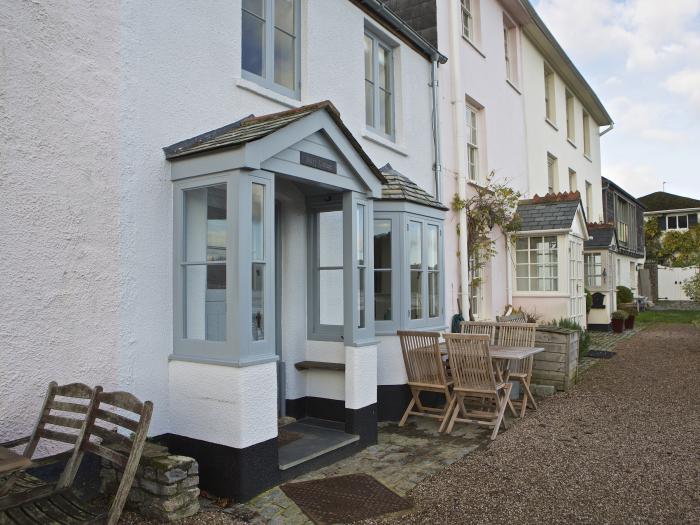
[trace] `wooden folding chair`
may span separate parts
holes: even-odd
[[[533,362],[534,358],[531,356],[521,360],[511,360],[508,370],[504,379],[505,381],[516,380],[522,385],[523,394],[521,399],[515,402],[521,404],[520,411],[520,417],[524,417],[528,402],[531,402],[533,409],[537,409],[537,405],[530,389],[530,382],[532,374]],[[536,323],[508,323],[498,323],[498,346],[531,347],[535,346]],[[510,408],[515,416],[516,415],[514,409]]]
[[[152,413],[152,402],[140,402],[135,396],[125,392],[103,393],[101,387],[96,387],[94,398],[87,415],[87,424],[76,441],[77,445],[67,467],[68,473],[62,476],[63,483],[53,487],[44,487],[0,498],[0,524],[17,525],[55,523],[68,524],[91,523],[117,524],[133,482],[143,450]],[[108,510],[83,501],[73,492],[72,487],[79,466],[85,451],[94,454],[113,463],[124,471],[115,496]]]
[[[507,424],[504,417],[505,410],[512,387],[510,383],[496,381],[491,358],[489,352],[489,335],[452,334],[445,334],[445,338],[452,371],[454,384],[451,414],[446,432],[450,434],[456,422],[470,422],[494,428],[491,435],[492,440],[496,438],[501,425],[507,429]],[[480,407],[470,407],[465,404],[466,399],[475,398],[490,398],[494,402],[487,404],[482,403]]]
[[[462,321],[460,324],[460,332],[464,334],[479,335],[488,335],[490,344],[495,344],[496,327],[496,323],[490,322],[482,322]]]
[[[76,446],[77,440],[86,425],[90,404],[94,402],[95,390],[82,383],[74,383],[60,386],[55,382],[50,382],[48,389],[38,420],[31,435],[0,444],[6,448],[14,448],[25,445],[22,455],[32,461],[30,469],[57,463],[70,458]],[[0,481],[0,498],[11,492],[16,493],[35,488],[45,483],[21,471],[16,471]],[[39,458],[34,457],[40,440],[72,445],[70,450]],[[70,477],[72,468],[76,468],[75,464],[68,464],[56,486],[65,486],[66,477]]]
[[[444,430],[452,403],[452,395],[450,389],[452,382],[448,380],[445,365],[442,358],[439,345],[440,334],[432,332],[398,331],[405,366],[412,398],[398,426],[403,426],[410,415],[427,417],[440,420],[439,432]],[[444,409],[427,407],[420,401],[420,392],[435,392],[443,394],[446,400]]]

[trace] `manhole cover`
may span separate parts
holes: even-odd
[[[599,358],[607,359],[611,358],[616,355],[616,352],[605,351],[591,350],[586,355],[586,357]]]
[[[407,510],[411,508],[409,501],[401,497],[367,474],[353,474],[308,481],[284,484],[281,488],[289,498],[293,500],[309,518],[319,525],[338,523],[347,523],[379,516],[385,514]]]

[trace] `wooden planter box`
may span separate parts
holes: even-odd
[[[554,327],[538,327],[536,333],[536,341],[535,346],[545,348],[544,352],[539,353],[534,356],[532,383],[539,385],[550,385],[561,391],[568,391],[573,385],[576,378],[578,363],[578,351],[579,335],[578,331]]]

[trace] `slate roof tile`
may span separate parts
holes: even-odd
[[[425,191],[407,177],[392,168],[391,164],[387,164],[380,169],[386,181],[382,187],[382,200],[403,200],[443,210],[449,210],[443,204]]]

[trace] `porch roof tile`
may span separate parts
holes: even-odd
[[[399,200],[413,202],[422,205],[442,210],[449,210],[446,206],[429,194],[410,179],[394,169],[390,164],[387,164],[380,169],[386,181],[382,187],[382,200]]]
[[[580,200],[558,200],[544,201],[524,200],[519,202],[516,212],[522,221],[519,231],[524,231],[559,230],[571,228],[579,205]]]

